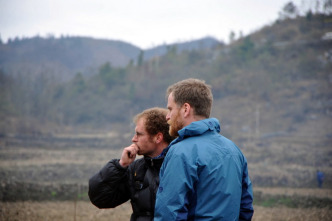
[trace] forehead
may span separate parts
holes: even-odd
[[[174,106],[175,104],[173,93],[170,93],[168,97],[168,102],[167,106]]]
[[[142,117],[138,119],[136,123],[136,127],[135,130],[138,131],[144,132],[146,131],[145,124],[145,119],[146,118]]]

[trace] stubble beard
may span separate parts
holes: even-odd
[[[179,119],[179,111],[173,120],[169,120],[168,123],[170,125],[169,128],[169,134],[174,137],[175,137],[179,136],[177,132],[183,128],[183,123],[179,121],[180,117]]]
[[[145,147],[142,151],[139,147],[138,153],[137,151],[137,155],[141,156],[145,155],[143,156],[149,156],[153,155],[154,151],[155,150],[150,150],[146,148]],[[150,135],[148,139],[149,142],[152,143],[153,143],[153,139],[151,135]]]

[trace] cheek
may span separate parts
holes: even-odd
[[[143,139],[141,139],[139,143],[143,146],[144,149],[144,145],[145,147],[148,142],[149,141],[145,138]]]
[[[172,119],[173,120],[176,116],[176,114],[172,113],[170,115],[170,119]]]

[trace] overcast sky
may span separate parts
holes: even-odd
[[[7,42],[8,38],[41,36],[45,37],[52,33],[55,37],[66,36],[84,36],[114,40],[121,40],[135,45],[143,49],[166,43],[181,42],[211,36],[219,40],[228,41],[229,33],[233,30],[237,35],[241,32],[246,35],[266,25],[270,24],[278,18],[278,13],[289,0],[0,0],[0,34],[3,42]],[[292,0],[295,5],[303,6],[315,0]]]

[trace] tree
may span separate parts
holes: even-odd
[[[306,19],[307,21],[311,21],[313,16],[313,14],[311,10],[309,10],[306,14]]]
[[[138,60],[137,64],[138,66],[142,66],[144,59],[144,52],[145,51],[141,50],[138,57]]]
[[[324,4],[323,5],[324,10],[324,14],[328,15],[332,14],[332,0],[325,0]]]
[[[252,56],[254,51],[255,44],[254,46],[254,44],[250,37],[245,37],[241,44],[239,46],[237,50],[236,49],[238,57],[243,61],[246,61],[253,57]]]
[[[113,68],[110,63],[111,62],[108,62],[106,63],[100,67],[98,76],[106,87],[106,88],[111,89],[112,87],[112,86],[121,84],[124,82],[124,78],[126,73],[126,70],[123,68]]]
[[[282,19],[295,18],[297,16],[298,12],[298,10],[296,6],[293,2],[292,3],[291,1],[286,4],[285,5],[282,9],[282,10],[279,14],[280,19],[284,20]]]
[[[12,114],[14,114],[15,110],[11,101],[12,98],[11,97],[12,93],[11,88],[15,88],[15,86],[12,78],[10,75],[6,75],[0,68],[0,119],[4,116],[8,116]]]
[[[82,74],[80,73],[81,72],[77,73],[72,81],[73,86],[72,90],[76,93],[82,93],[85,89],[86,84]]]
[[[229,43],[233,43],[235,40],[236,35],[234,31],[231,31],[229,35]]]

